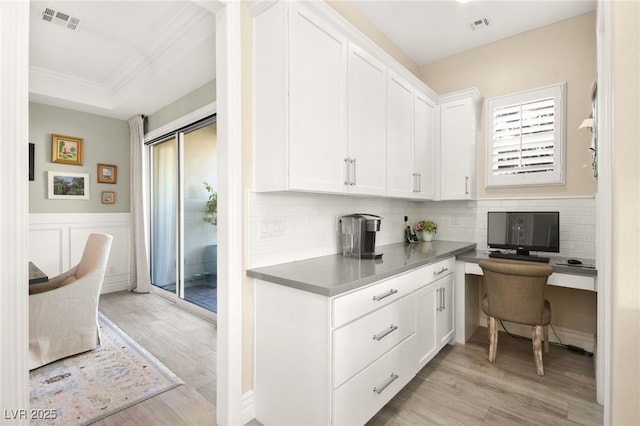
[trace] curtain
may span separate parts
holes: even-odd
[[[147,174],[147,157],[145,153],[143,116],[137,115],[128,120],[130,131],[130,157],[131,197],[131,224],[132,234],[130,250],[130,269],[131,273],[130,290],[140,293],[149,293],[151,288],[149,273],[147,222],[147,201],[148,197]]]
[[[152,267],[151,276],[153,284],[174,292],[177,281],[176,271],[177,257],[177,236],[178,176],[177,142],[174,138],[153,145],[153,168],[152,184],[153,192],[153,198],[151,212],[152,220],[151,243],[151,261]]]

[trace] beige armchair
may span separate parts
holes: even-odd
[[[478,262],[483,271],[486,288],[486,293],[483,297],[481,305],[484,312],[489,318],[489,336],[490,340],[489,355],[489,362],[495,362],[498,341],[497,320],[503,320],[532,326],[532,339],[535,363],[538,375],[544,375],[542,356],[542,334],[544,333],[545,352],[548,352],[548,327],[551,321],[551,309],[550,304],[544,297],[544,292],[548,277],[554,271],[549,264],[508,260],[484,259]]]
[[[112,240],[112,235],[92,233],[88,238],[81,260],[78,265],[44,283],[33,285],[29,287],[29,347],[30,357],[29,366],[31,370],[59,359],[96,348],[100,342],[99,330],[97,321],[98,303]]]

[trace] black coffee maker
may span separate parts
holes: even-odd
[[[340,223],[343,252],[343,256],[348,257],[362,259],[378,259],[382,257],[382,253],[376,253],[375,246],[376,233],[380,230],[382,217],[369,214],[352,214],[340,217]]]

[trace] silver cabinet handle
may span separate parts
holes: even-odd
[[[448,271],[448,268],[444,267],[439,271],[438,272],[434,271],[433,274],[435,276],[437,276]]]
[[[352,170],[353,174],[352,175],[351,185],[357,185],[356,163],[357,160],[354,157],[352,160],[351,158]]]
[[[347,156],[345,159],[344,157],[345,171],[345,176],[344,185],[349,185],[350,183],[350,160]]]
[[[439,312],[441,311],[441,288],[438,288],[437,291],[438,295],[437,306],[436,311]]]
[[[389,328],[378,334],[374,334],[373,337],[374,340],[379,341],[394,331],[398,329],[398,326],[392,325]]]
[[[378,296],[373,296],[373,300],[375,301],[379,301],[394,294],[398,293],[398,290],[394,289],[390,289],[388,292]]]
[[[441,311],[443,311],[446,309],[446,305],[445,300],[446,302],[445,295],[446,288],[442,287],[444,288],[441,288],[441,301],[442,299],[441,306]]]
[[[421,185],[421,175],[419,172],[417,175],[418,181],[417,179],[418,185],[418,191],[416,191],[420,193],[422,192]]]
[[[465,176],[465,194],[468,195],[469,193],[469,177],[467,176]]]
[[[377,393],[375,394],[379,394],[382,392],[397,379],[399,378],[399,374],[392,373],[390,377],[385,384],[383,384],[381,388],[375,387],[373,388],[373,392]]]
[[[414,193],[418,192],[417,189],[417,173],[412,173],[412,192]]]

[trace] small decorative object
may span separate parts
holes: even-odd
[[[82,147],[83,143],[83,139],[74,137],[58,135],[52,134],[52,162],[75,165],[83,165],[82,156],[83,152]]]
[[[102,203],[105,204],[114,204],[115,202],[115,192],[111,191],[102,191]]]
[[[209,183],[203,182],[205,188],[209,194],[209,197],[205,206],[205,214],[202,221],[204,221],[213,225],[213,226],[217,226],[217,193]]]
[[[117,184],[117,166],[108,164],[98,164],[97,167],[98,167],[97,178],[98,183],[102,183]]]
[[[60,172],[50,171],[48,173],[48,199],[78,199],[89,200],[89,174],[84,173]]]
[[[416,230],[421,236],[424,241],[432,241],[433,237],[437,231],[437,223],[431,220],[427,220],[425,221],[420,221],[416,226]]]

